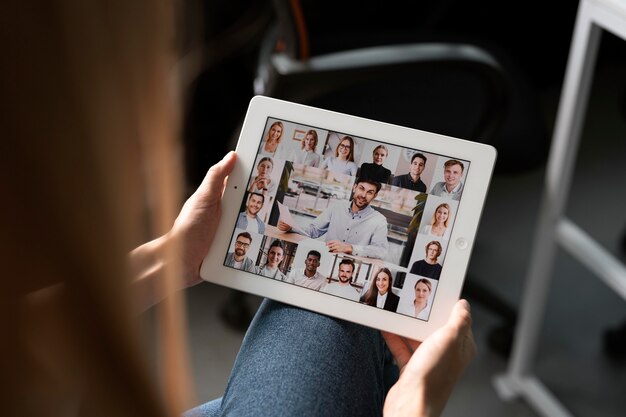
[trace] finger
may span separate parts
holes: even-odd
[[[459,333],[464,334],[471,330],[472,321],[471,312],[471,308],[469,304],[466,300],[462,299],[456,303],[448,320],[448,324],[453,326],[457,328]]]
[[[397,364],[401,371],[409,361],[412,355],[414,350],[409,347],[406,342],[405,338],[392,333],[381,331],[381,333],[388,347],[395,359]]]
[[[455,304],[447,324],[456,336],[457,343],[459,344],[459,352],[463,361],[467,364],[476,355],[477,349],[471,327],[472,321],[471,312],[471,308],[469,304],[466,300],[460,300]]]
[[[390,351],[395,359],[398,366],[401,370],[407,364],[412,354],[412,352],[401,337],[392,333],[381,331],[381,333]]]
[[[405,342],[409,347],[412,351],[414,351],[418,349],[422,342],[411,339],[405,338]]]

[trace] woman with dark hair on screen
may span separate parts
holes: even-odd
[[[438,205],[433,214],[431,220],[430,224],[424,226],[421,233],[434,237],[439,237],[448,240],[450,236],[449,220],[450,218],[450,207],[447,203],[443,203]]]
[[[391,175],[391,171],[383,166],[383,164],[388,155],[388,148],[382,144],[373,149],[373,163],[363,163],[360,168],[359,178],[367,178],[384,184],[388,183]]]
[[[276,181],[272,180],[271,175],[274,163],[271,157],[264,157],[259,160],[256,168],[257,170],[257,175],[251,179],[248,189],[249,192],[264,194],[264,196],[271,195],[276,188]]]
[[[399,297],[393,293],[393,279],[391,271],[387,268],[383,266],[377,273],[367,292],[361,301],[368,305],[384,309],[390,311],[396,311],[399,301]]]
[[[270,127],[265,139],[261,153],[265,155],[274,155],[282,139],[283,131],[283,123],[279,121],[275,121]]]
[[[183,289],[202,283],[198,271],[208,251],[227,251],[211,245],[219,223],[226,177],[237,163],[234,152],[210,168],[199,189],[182,204],[184,184],[177,93],[175,13],[178,2],[155,0],[77,2],[70,0],[0,2],[1,29],[0,48],[8,65],[0,66],[4,121],[1,133],[7,145],[0,154],[4,176],[0,174],[0,188],[12,201],[2,206],[4,218],[11,219],[0,234],[0,246],[4,251],[0,329],[4,337],[0,359],[3,415],[24,417],[47,416],[176,416],[207,398],[196,399],[189,367]],[[394,413],[410,402],[412,414],[440,415],[456,381],[475,354],[469,305],[460,300],[446,325],[420,343],[273,301],[264,300],[241,346],[224,397],[188,412],[195,416],[261,416],[326,415],[341,416]],[[384,339],[404,370],[385,398],[383,394]],[[159,302],[158,311],[148,317],[158,326],[158,343],[140,327],[148,322],[138,315]],[[323,360],[334,372],[317,372]],[[211,346],[221,341],[209,336]]]
[[[357,172],[357,166],[354,161],[354,149],[355,143],[352,137],[348,136],[344,136],[339,143],[335,151],[335,155],[327,157],[322,163],[321,168],[326,169],[338,174],[346,174],[351,176],[355,176]]]

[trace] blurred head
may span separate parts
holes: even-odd
[[[388,156],[388,152],[387,148],[383,145],[378,145],[373,151],[373,160],[374,164],[378,165],[382,165],[387,157]]]
[[[344,136],[340,141],[337,147],[335,156],[343,160],[347,160],[353,162],[354,162],[354,141],[352,137],[348,136]]]
[[[304,139],[302,140],[301,145],[301,149],[304,149],[308,151],[314,151],[317,146],[318,142],[318,135],[316,131],[317,130],[310,129],[306,134]]]
[[[184,371],[185,341],[178,333],[187,326],[179,313],[180,294],[172,293],[158,323],[172,323],[158,332],[163,340],[176,340],[160,359],[169,370],[159,379],[148,369],[134,295],[129,284],[135,276],[128,263],[129,250],[170,230],[183,198],[182,154],[177,123],[181,116],[177,88],[184,81],[176,72],[174,7],[169,1],[112,2],[97,0],[77,4],[69,0],[48,2],[9,2],[3,33],[0,43],[5,64],[0,69],[4,118],[1,136],[9,143],[0,155],[3,172],[20,172],[14,176],[0,175],[1,190],[11,196],[12,204],[3,205],[3,217],[13,219],[4,226],[0,238],[5,257],[3,273],[24,279],[4,280],[3,293],[18,297],[0,306],[2,329],[15,329],[21,338],[12,341],[21,355],[3,361],[3,373],[10,376],[16,394],[2,404],[6,415],[64,415],[69,404],[80,404],[80,415],[175,415],[193,390]],[[178,247],[168,248],[163,285],[179,287]],[[29,404],[13,414],[12,402]],[[19,323],[10,321],[16,317],[19,309]],[[40,202],[45,200],[45,216]]]

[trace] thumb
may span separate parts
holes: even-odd
[[[226,177],[231,173],[234,167],[237,157],[235,151],[230,151],[221,161],[214,165],[209,169],[198,190],[199,193],[206,197],[213,198],[221,198],[224,189]]]

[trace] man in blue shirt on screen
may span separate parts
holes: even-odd
[[[357,256],[375,258],[384,258],[388,250],[387,231],[387,221],[384,215],[372,208],[370,204],[376,197],[381,187],[380,183],[367,179],[357,179],[353,189],[353,197],[351,201],[344,200],[338,201],[323,212],[309,225],[303,229],[302,233],[312,238],[325,237],[326,245],[330,252],[351,254]],[[278,229],[284,232],[291,231],[291,226],[279,219]]]

